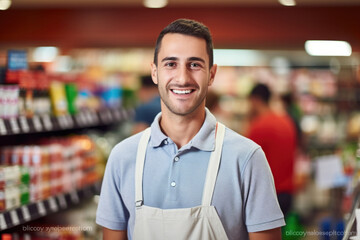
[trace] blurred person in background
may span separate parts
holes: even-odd
[[[261,84],[257,84],[252,90],[249,96],[250,108],[250,124],[248,133],[248,137],[261,146],[266,156],[273,174],[277,195],[281,209],[285,216],[291,208],[293,196],[294,184],[293,186],[294,174],[294,164],[296,151],[297,137],[295,125],[289,115],[285,113],[281,114],[275,113],[270,106],[271,93],[267,85]]]
[[[140,105],[135,109],[135,116],[133,128],[133,134],[140,132],[144,130],[150,126],[153,121],[155,117],[161,110],[160,102],[160,98],[158,90],[157,85],[154,84],[150,75],[146,76],[141,76],[141,87],[138,92],[138,96],[140,101]]]

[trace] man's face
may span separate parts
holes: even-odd
[[[152,76],[154,83],[158,85],[159,92],[163,103],[168,110],[174,114],[184,116],[192,113],[197,110],[205,108],[205,98],[209,87],[213,82],[216,71],[216,64],[209,70],[209,57],[206,50],[206,41],[200,38],[179,34],[167,34],[163,37],[158,57],[157,67],[153,62],[152,67]]]

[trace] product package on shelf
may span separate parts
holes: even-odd
[[[27,203],[45,199],[63,193],[67,193],[95,183],[103,176],[97,170],[97,166],[103,161],[96,152],[95,144],[92,139],[86,136],[72,136],[70,137],[41,140],[39,145],[35,145],[4,147],[0,149],[1,153],[0,178],[0,211],[11,209]]]
[[[15,117],[18,115],[18,111],[19,91],[19,86],[17,85],[0,85],[0,118],[8,118]]]
[[[94,80],[83,73],[53,73],[47,72],[43,69],[30,70],[26,69],[20,69],[12,70],[8,69],[6,77],[6,84],[0,86],[0,118],[12,118],[20,116],[24,116],[31,119],[35,114],[39,116],[46,115],[61,116],[70,115],[74,115],[83,110],[98,111],[104,108],[120,108],[122,105],[122,85],[121,87],[122,78],[120,74],[113,74],[103,78]]]
[[[12,166],[5,166],[1,165],[0,168],[0,211],[20,206],[22,204],[27,204],[29,201],[29,173],[28,168],[16,165]]]

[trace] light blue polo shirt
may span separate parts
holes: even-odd
[[[213,196],[212,204],[217,211],[229,239],[248,240],[248,232],[255,232],[285,226],[284,218],[278,203],[272,174],[262,149],[254,142],[226,128],[221,161]],[[158,114],[151,126],[151,136],[147,149],[144,168],[143,187],[144,205],[165,209],[194,207],[201,205],[203,189],[210,153],[214,150],[216,119],[206,108],[206,118],[200,130],[188,144],[178,149],[175,143],[162,132],[159,125],[161,114]],[[97,224],[113,230],[128,230],[128,239],[132,239],[135,220],[135,164],[138,145],[142,132],[126,139],[115,146],[109,157],[102,185],[96,220]]]

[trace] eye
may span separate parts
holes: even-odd
[[[190,68],[195,68],[195,69],[203,67],[202,66],[202,65],[196,62],[192,62],[191,64],[190,62]]]
[[[175,67],[176,65],[176,63],[174,62],[166,62],[165,65],[167,67]]]

